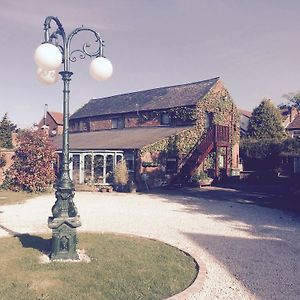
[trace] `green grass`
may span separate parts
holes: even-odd
[[[33,197],[37,195],[37,194],[32,193],[20,192],[15,192],[7,190],[0,190],[0,206],[2,205],[15,204],[19,204],[23,203],[28,199]]]
[[[156,241],[109,234],[98,234],[84,233],[79,235],[79,249],[84,249],[91,259],[91,263],[65,263],[53,262],[49,264],[40,264],[38,261],[42,251],[49,248],[50,240],[37,236],[23,235],[19,237],[14,237],[0,239],[0,299],[20,299],[24,300],[31,299],[57,299],[64,300],[83,299],[87,300],[92,299],[119,299],[129,300],[136,299],[164,299],[185,289],[193,282],[197,274],[197,267],[193,259],[178,249]]]

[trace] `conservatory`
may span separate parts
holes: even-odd
[[[133,172],[134,158],[133,153],[124,153],[124,151],[118,150],[108,150],[96,151],[92,150],[88,151],[78,151],[70,152],[70,176],[73,181],[75,185],[81,184],[94,185],[111,185],[113,182],[113,171],[117,163],[125,158],[127,165],[129,172]],[[61,157],[61,151],[58,156]]]

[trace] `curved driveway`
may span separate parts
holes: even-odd
[[[202,197],[201,192],[194,196],[189,195],[161,194],[132,194],[76,192],[75,201],[81,215],[82,225],[79,231],[110,232],[124,233],[144,236],[161,240],[201,257],[206,266],[206,274],[203,288],[196,293],[189,299],[268,299],[300,299],[300,220],[298,216],[274,209],[251,205],[241,193],[238,201],[218,201],[213,190],[207,189]],[[30,200],[21,205],[0,206],[0,237],[9,235],[9,231],[24,233],[50,232],[47,226],[47,218],[50,214],[54,199],[54,195],[43,195]],[[228,196],[236,197],[235,190],[229,192]],[[219,190],[220,196],[229,191]]]

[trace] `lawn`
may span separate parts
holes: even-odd
[[[0,207],[1,205],[14,204],[18,204],[23,203],[28,199],[33,197],[37,195],[33,193],[19,192],[14,192],[0,189]]]
[[[185,289],[193,282],[197,274],[197,265],[193,259],[178,249],[157,241],[110,234],[103,234],[81,233],[79,237],[79,249],[84,249],[91,259],[91,263],[71,263],[53,262],[49,264],[40,264],[39,259],[41,252],[50,247],[50,240],[44,237],[38,236],[22,235],[18,237],[2,238],[0,245],[0,264],[1,268],[0,275],[0,299],[20,299],[24,300],[39,299],[58,299],[62,300],[81,299],[122,299],[152,299],[164,299]]]

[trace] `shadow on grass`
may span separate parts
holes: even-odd
[[[9,235],[18,238],[24,248],[30,248],[35,249],[43,253],[47,253],[50,251],[51,247],[51,237],[50,239],[46,239],[38,236],[32,235],[26,233],[24,234],[16,232],[0,224],[0,228],[7,232]]]
[[[35,249],[43,253],[47,253],[50,251],[51,247],[51,239],[46,239],[41,237],[28,234],[19,234],[21,235],[17,236],[21,243],[24,248],[30,248]]]

